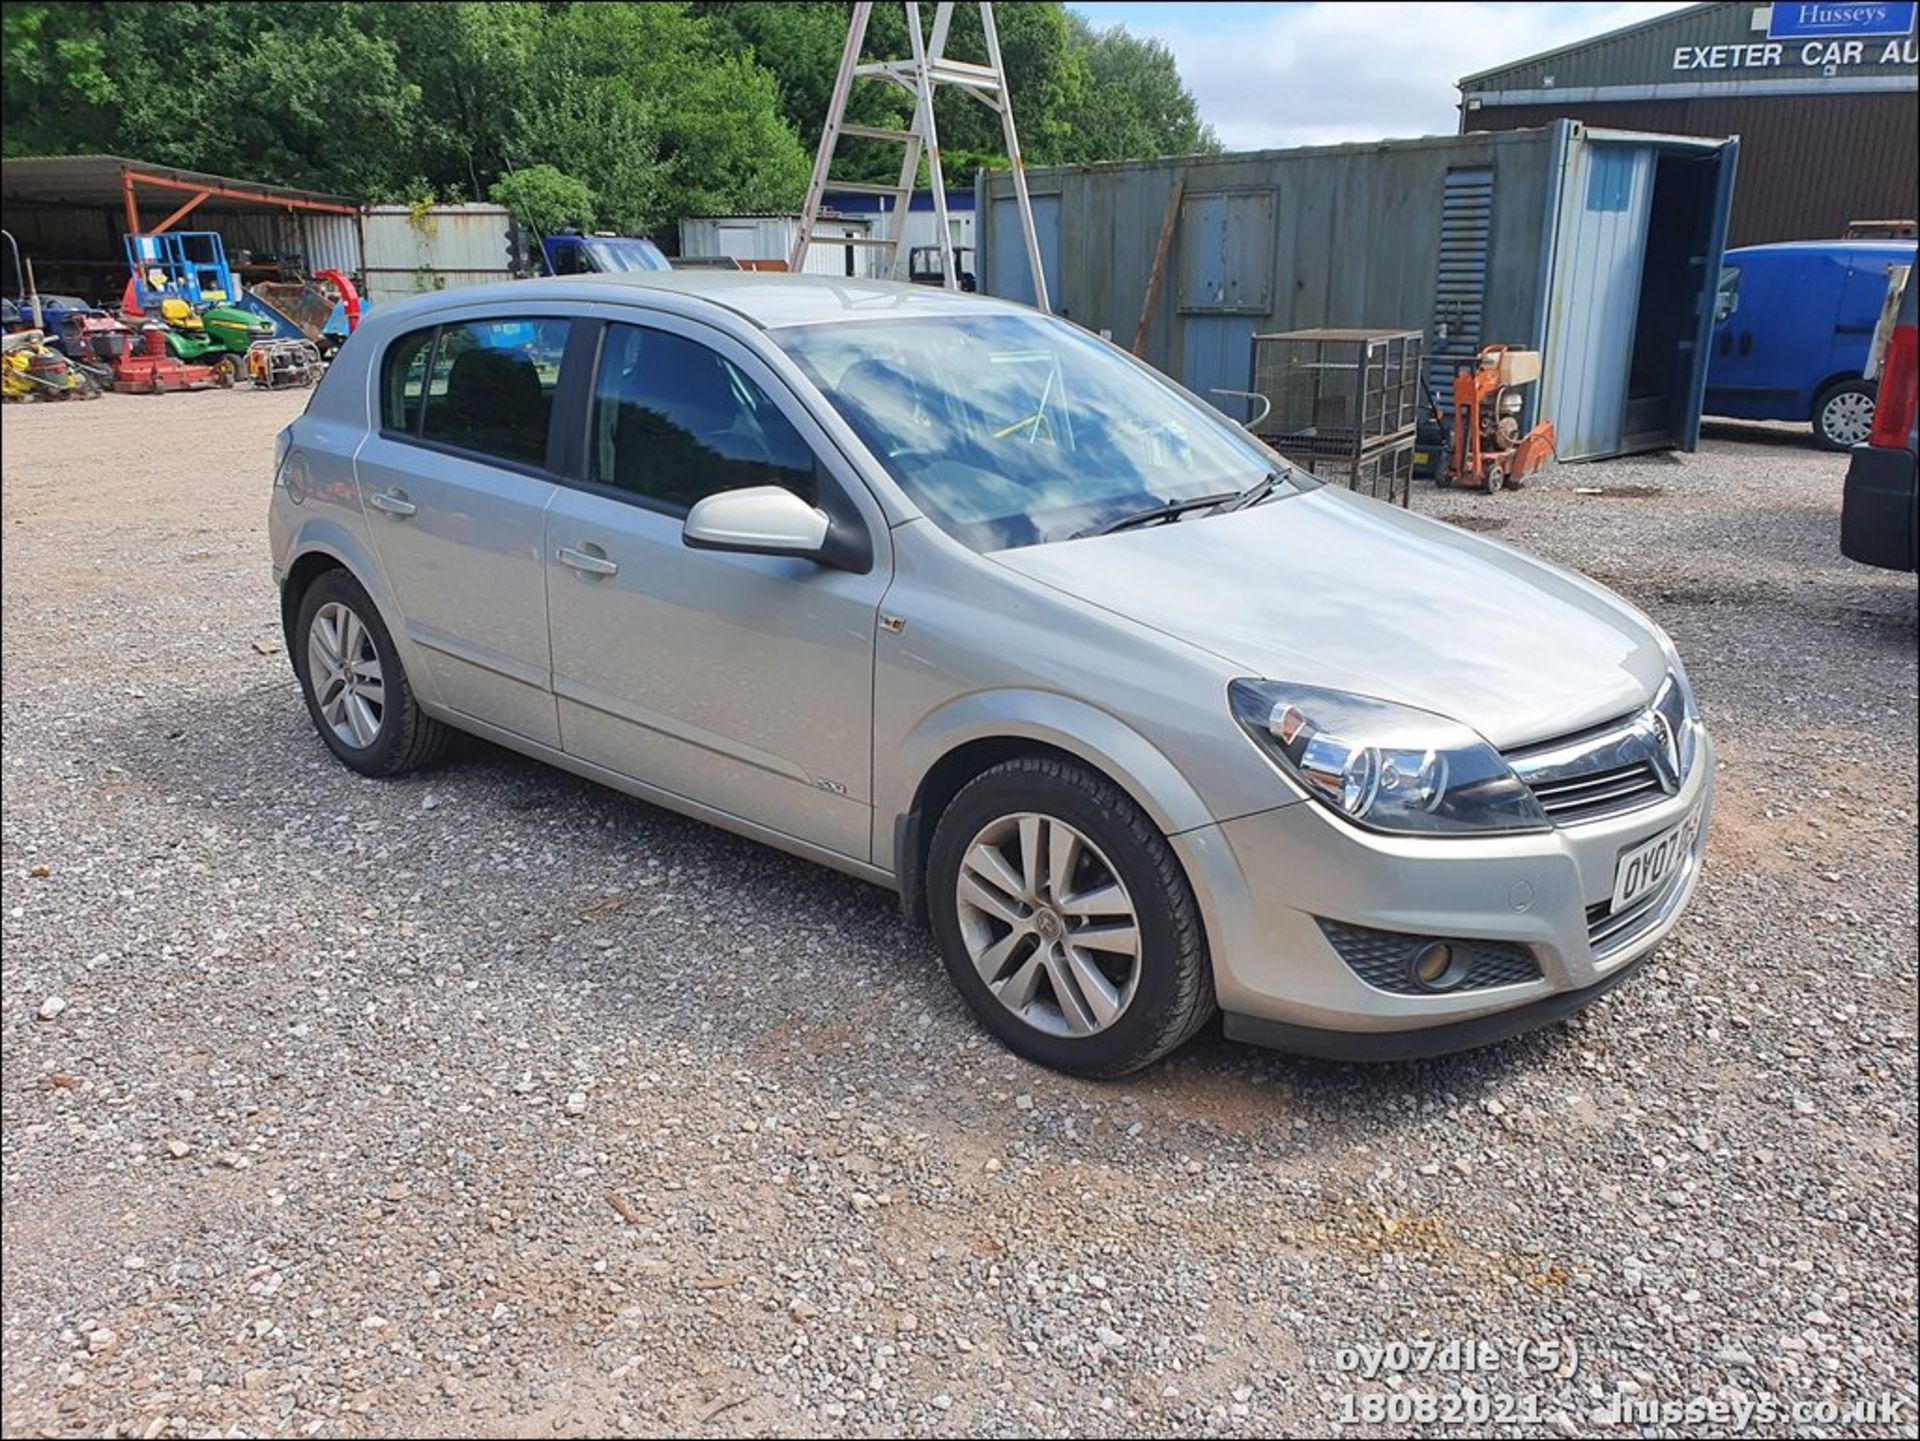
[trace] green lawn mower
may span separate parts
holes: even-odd
[[[247,374],[246,354],[256,342],[274,338],[273,324],[242,308],[218,303],[197,312],[183,300],[168,298],[160,304],[161,317],[167,326],[167,346],[170,355],[183,362],[211,365],[219,374],[221,384],[228,385]]]

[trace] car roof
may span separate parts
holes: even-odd
[[[1029,312],[1026,306],[985,296],[899,282],[779,272],[707,270],[703,269],[579,275],[504,282],[434,293],[432,300],[446,306],[501,302],[523,305],[549,299],[644,303],[650,293],[663,293],[712,303],[764,329],[842,321]],[[407,317],[430,314],[438,305],[408,300]]]
[[[1818,252],[1857,257],[1897,259],[1912,255],[1916,249],[1916,241],[1909,239],[1873,239],[1869,240],[1805,240],[1767,243],[1730,249],[1726,254],[1733,256],[1775,253]]]

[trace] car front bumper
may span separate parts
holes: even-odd
[[[1392,1059],[1437,1054],[1495,1041],[1567,1015],[1620,983],[1669,932],[1688,903],[1699,875],[1712,804],[1714,749],[1703,732],[1693,767],[1676,794],[1639,809],[1538,834],[1479,839],[1384,836],[1347,825],[1306,801],[1173,836],[1206,919],[1218,998],[1229,1035],[1290,1050],[1350,1059]],[[1362,979],[1330,942],[1322,921],[1425,939],[1496,942],[1525,947],[1540,974],[1516,983],[1430,994],[1384,990]],[[1621,928],[1610,928],[1606,913],[1621,855],[1693,817],[1696,833],[1676,875]]]

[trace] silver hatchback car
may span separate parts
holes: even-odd
[[[1121,1075],[1176,1048],[1220,1009],[1228,1036],[1349,1059],[1428,1055],[1509,1036],[1577,1009],[1625,978],[1673,925],[1695,886],[1711,802],[1713,755],[1675,651],[1650,619],[1592,582],[1479,537],[1317,484],[1194,397],[1076,325],[1010,303],[910,286],[809,277],[688,272],[557,279],[468,289],[375,310],[279,444],[269,531],[289,650],[320,738],[355,771],[389,776],[438,758],[453,727],[897,890],[909,914],[929,920],[948,972],[982,1023],[1019,1054],[1079,1075]]]

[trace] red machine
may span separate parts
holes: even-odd
[[[124,345],[113,364],[113,389],[120,393],[147,393],[160,394],[175,390],[192,390],[232,384],[231,374],[218,367],[185,362],[172,358],[167,349],[167,327],[152,320],[140,327],[138,344]]]
[[[1520,433],[1521,387],[1537,382],[1540,372],[1539,352],[1492,344],[1479,350],[1474,367],[1461,366],[1453,382],[1453,428],[1450,467],[1444,479],[1449,484],[1493,494],[1505,486],[1519,487],[1527,475],[1554,454],[1556,441],[1551,423],[1543,419],[1524,435]]]
[[[344,308],[345,318],[349,335],[357,328],[361,307],[357,290],[347,275],[340,271],[329,269],[315,272],[315,279],[331,282],[339,292]]]

